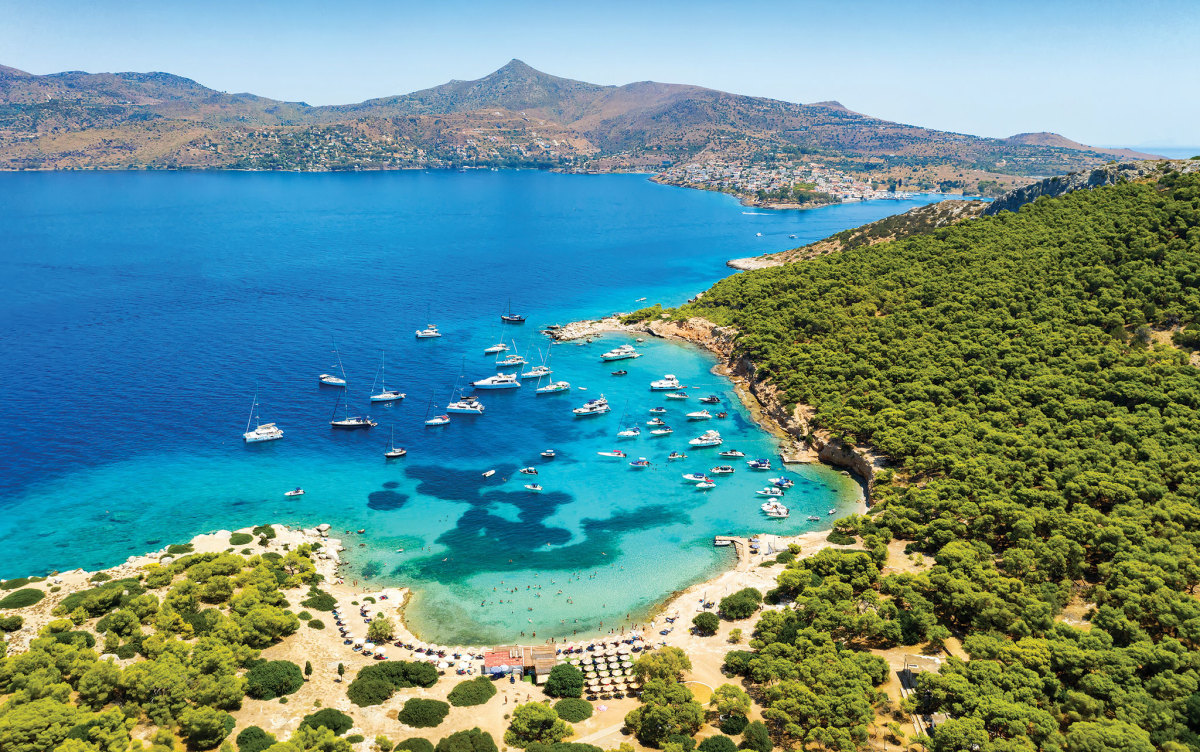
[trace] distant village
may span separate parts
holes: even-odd
[[[656,181],[667,184],[733,193],[748,202],[763,205],[777,203],[818,204],[879,199],[904,199],[913,197],[912,193],[897,191],[895,182],[888,185],[867,182],[860,178],[816,162],[790,161],[763,164],[710,160],[671,166],[655,177]]]

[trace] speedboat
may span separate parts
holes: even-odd
[[[697,411],[688,413],[685,416],[690,420],[708,420],[712,418],[712,415],[706,410]]]
[[[664,407],[654,407],[649,409],[649,413],[657,415],[665,414],[668,410]]]
[[[539,454],[544,458],[555,458],[556,454],[555,450],[551,449],[547,449]]]
[[[633,438],[639,436],[641,432],[639,427],[634,426],[620,431],[617,433],[618,437],[627,438]]]
[[[335,429],[344,429],[348,430],[359,429],[370,429],[378,424],[371,420],[369,416],[365,417],[355,416],[348,416],[340,419],[335,419],[330,421],[331,427]]]
[[[701,403],[708,404],[716,404],[720,402],[720,398],[715,395],[708,395],[710,396],[701,397],[699,400]]]
[[[301,496],[305,494],[305,492],[301,487],[296,487],[295,489],[285,492],[284,495],[286,497],[290,497]]]
[[[346,387],[346,379],[330,374],[321,374],[318,378],[321,385],[337,387]]]
[[[828,515],[834,515],[838,512],[837,511],[836,509],[829,509],[827,512]]]
[[[770,470],[771,467],[769,459],[755,459],[747,461],[748,466],[752,469],[757,470]]]
[[[768,479],[771,483],[777,487],[784,488],[790,488],[794,485],[794,481],[785,476],[780,476],[782,477]]]
[[[642,469],[650,466],[650,461],[643,457],[639,457],[639,459],[635,461],[631,461],[629,464],[631,468],[636,469]]]
[[[496,367],[508,367],[525,365],[528,361],[523,357],[515,353],[506,356],[496,362]]]
[[[538,378],[552,374],[552,370],[546,366],[542,365],[533,366],[529,371],[522,373],[520,377],[523,379],[528,378]]]
[[[538,387],[535,391],[536,394],[546,394],[570,391],[571,387],[570,383],[565,381],[557,381],[542,387]]]
[[[275,423],[269,423],[265,424],[259,424],[255,429],[246,431],[243,435],[244,443],[255,443],[275,440],[283,438],[283,431],[277,427]]]
[[[426,426],[439,426],[448,424],[451,420],[448,414],[435,416],[424,421]]]
[[[689,473],[682,476],[683,480],[691,482],[699,482],[703,481],[708,480],[707,476],[702,473]]]
[[[384,390],[383,392],[376,394],[370,396],[370,402],[392,402],[406,398],[406,394],[395,390]]]
[[[483,414],[484,410],[483,404],[473,397],[466,397],[459,400],[451,402],[446,407],[447,413],[460,413]]]
[[[525,467],[519,469],[519,473],[530,475],[538,475],[538,470],[533,467]]]
[[[745,453],[738,450],[724,450],[719,453],[719,456],[723,457],[732,458],[740,458],[745,457]]]
[[[509,345],[502,343],[498,343],[485,349],[484,352],[486,354],[495,354],[509,350]]]
[[[784,493],[781,489],[773,487],[767,487],[756,492],[758,495],[783,498]]]
[[[628,456],[622,450],[617,449],[606,452],[599,452],[596,454],[606,457],[625,458]]]
[[[660,418],[657,417],[646,422],[646,426],[662,426],[667,424]]]
[[[789,509],[784,505],[777,501],[769,501],[761,506],[762,511],[766,513],[768,517],[779,518],[787,518],[790,513]]]
[[[687,459],[687,455],[683,453],[673,451],[668,455],[668,460]]]
[[[601,355],[602,360],[607,361],[636,358],[641,356],[641,353],[637,352],[633,346],[626,344],[620,346]]]
[[[716,430],[709,430],[700,436],[689,441],[689,445],[697,447],[708,447],[719,446],[722,442],[720,435]]]
[[[482,477],[487,478],[488,478],[494,475],[496,471],[493,469],[489,469],[489,470],[482,473]]]
[[[442,336],[435,324],[428,324],[426,328],[422,329],[416,330],[415,334],[416,338],[434,338]]]
[[[532,484],[525,484],[524,486],[527,490],[535,492],[539,492],[543,490],[543,487],[539,484],[534,483]]]
[[[710,478],[695,484],[695,487],[698,489],[705,490],[715,488],[716,484]]]
[[[817,516],[813,515],[810,515],[806,518],[810,521],[819,521],[821,518]]]
[[[681,385],[677,378],[672,374],[666,374],[663,379],[652,381],[649,388],[653,391],[668,391],[680,389]]]
[[[587,416],[600,414],[609,412],[611,409],[607,401],[602,395],[600,398],[589,401],[580,407],[573,409],[573,413],[577,416]]]
[[[684,400],[688,399],[688,395],[683,392],[672,392],[674,393],[667,394],[666,397],[668,399],[680,400]]]
[[[710,474],[730,474],[735,472],[735,469],[731,466],[725,465],[720,466],[716,466],[710,469]]]
[[[496,389],[519,388],[521,385],[516,373],[506,374],[501,373],[476,381],[472,382],[472,386],[478,389]]]
[[[674,431],[668,426],[664,425],[660,427],[650,430],[650,434],[654,436],[662,436],[671,435]]]
[[[628,374],[627,370],[621,369],[623,370],[619,370],[611,372],[611,375],[616,376],[624,376]]]

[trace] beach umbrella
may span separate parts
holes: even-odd
[[[362,649],[370,651],[374,650],[376,646],[373,642],[365,642]]]
[[[598,672],[598,673],[600,677],[605,678],[609,677],[610,673],[609,671],[605,670],[601,671]]]
[[[606,685],[608,685],[612,683],[612,679],[607,677],[601,679],[601,684]]]
[[[451,665],[445,661],[441,661],[437,663],[437,668],[443,670],[448,669]]]
[[[353,644],[357,646],[362,646],[364,643],[366,641],[362,638],[353,638]]]
[[[581,663],[580,659],[572,659],[568,662],[572,665],[577,666],[581,665]]]
[[[597,678],[591,678],[587,680],[587,684],[590,686],[596,686],[601,681]]]

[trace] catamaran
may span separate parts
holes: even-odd
[[[507,351],[509,347],[506,343],[500,342],[485,349],[484,352],[486,354],[495,354]]]
[[[466,413],[480,415],[484,413],[484,406],[475,396],[468,396],[464,397],[460,395],[460,399],[450,402],[445,408],[448,413]]]
[[[649,388],[653,391],[668,391],[680,389],[681,385],[675,375],[671,374],[666,374],[663,379],[652,381]]]
[[[406,449],[396,447],[394,443],[394,424],[391,429],[389,443],[389,447],[385,452],[385,458],[389,459],[393,459],[405,456],[407,452]]]
[[[431,323],[432,324],[427,324],[426,328],[416,330],[415,334],[416,338],[435,338],[443,336],[439,331],[436,325]]]
[[[472,382],[472,386],[478,389],[496,389],[519,388],[521,385],[516,373],[506,374],[500,373],[487,378]]]
[[[570,391],[571,387],[570,383],[565,381],[556,381],[546,385],[536,388],[535,393],[538,394],[547,394]]]
[[[345,372],[335,343],[333,351],[335,353],[337,370],[340,375],[326,373],[319,375],[319,384],[322,385],[336,387],[346,387],[346,377]]]
[[[392,402],[406,398],[406,394],[400,392],[386,387],[385,372],[385,352],[381,356],[381,364],[378,379],[382,390],[378,393],[374,393],[370,395],[370,402]],[[375,382],[373,382],[371,391],[374,392]]]
[[[529,370],[521,374],[521,379],[532,378],[540,378],[551,374],[552,370],[544,365],[538,365],[533,367]]]
[[[714,430],[709,430],[700,436],[690,440],[689,445],[696,447],[711,447],[720,445],[722,441],[720,434]]]
[[[330,424],[332,428],[337,429],[351,430],[356,429],[370,429],[378,424],[371,420],[369,416],[364,417],[360,416],[350,416],[348,413],[348,400],[346,406],[346,410],[341,418],[336,417],[338,407],[342,402],[342,394],[339,394],[338,400],[336,401]]]
[[[281,439],[284,432],[273,423],[263,424],[259,422],[257,396],[257,391],[252,403],[252,407],[243,437],[245,443],[256,443]],[[250,422],[256,422],[256,427],[251,431]]]
[[[636,358],[641,357],[642,354],[637,351],[632,345],[626,344],[620,346],[602,354],[600,358],[604,361],[612,361]]]

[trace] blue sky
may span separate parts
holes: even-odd
[[[213,88],[318,104],[346,103],[482,76],[515,57],[552,74],[607,84],[653,79],[802,102],[836,99],[852,109],[891,120],[987,136],[1046,130],[1097,145],[1200,145],[1200,0],[938,2],[673,2],[385,2],[288,0],[231,2],[0,0],[0,63],[32,72],[159,70],[185,75]]]

